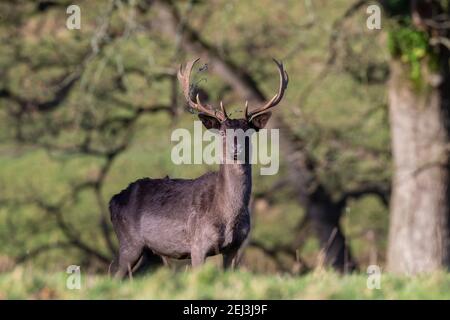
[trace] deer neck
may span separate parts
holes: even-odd
[[[227,216],[235,216],[247,210],[250,198],[252,185],[251,164],[221,164],[217,178],[218,180],[216,184],[215,195],[216,203],[222,213]]]

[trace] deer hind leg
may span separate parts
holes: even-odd
[[[169,267],[170,269],[171,265],[169,258],[166,256],[160,255],[162,256],[160,256],[163,262],[164,266]]]
[[[138,271],[145,263],[146,257],[145,259],[145,254],[143,253],[142,252],[141,256],[140,256],[132,269],[132,273],[134,273]]]
[[[116,274],[115,272],[115,277],[120,279],[124,278],[128,274],[131,278],[132,274],[132,270],[142,255],[143,248],[139,246],[122,246],[119,250],[118,267]]]

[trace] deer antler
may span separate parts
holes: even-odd
[[[254,111],[249,111],[248,102],[247,100],[246,104],[246,108],[245,113],[248,120],[257,115],[267,112],[271,108],[276,106],[281,100],[287,87],[288,81],[289,81],[287,72],[284,69],[282,62],[279,62],[275,59],[273,59],[277,66],[279,70],[280,80],[279,90],[277,94],[270,100],[264,105],[257,107]]]
[[[200,100],[198,93],[195,98],[195,102],[191,99],[190,86],[190,76],[192,69],[194,65],[200,58],[194,60],[187,63],[186,67],[183,72],[182,66],[181,64],[177,75],[182,87],[183,93],[190,107],[195,110],[202,114],[208,115],[215,118],[221,122],[225,121],[228,117],[222,102],[221,100],[220,104],[220,110],[215,110],[209,105],[203,105]]]

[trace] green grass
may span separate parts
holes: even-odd
[[[319,271],[303,276],[256,274],[241,270],[234,272],[223,272],[214,266],[210,264],[200,270],[181,272],[177,272],[166,269],[161,269],[145,276],[136,277],[132,280],[118,281],[105,276],[87,275],[81,275],[81,290],[70,290],[66,288],[66,282],[69,275],[65,273],[48,273],[31,269],[17,268],[7,273],[0,274],[0,298],[5,299],[450,299],[450,273],[437,273],[415,277],[403,277],[386,274],[381,275],[381,288],[371,290],[367,288],[367,274],[358,274],[343,276],[327,271]]]

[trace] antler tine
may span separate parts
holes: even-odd
[[[224,106],[222,101],[220,101],[220,105],[221,111],[225,117],[226,118],[228,118],[228,114],[227,116],[226,110]]]
[[[177,77],[181,84],[184,96],[188,103],[191,108],[198,111],[199,113],[208,115],[214,117],[220,121],[224,121],[227,117],[225,110],[221,102],[221,111],[214,110],[208,105],[203,105],[200,100],[198,93],[195,98],[195,102],[191,99],[190,88],[190,76],[194,65],[200,58],[195,59],[195,60],[188,62],[184,71],[181,64],[178,72]]]
[[[283,97],[289,81],[288,75],[284,68],[283,63],[278,61],[273,58],[273,60],[276,64],[278,68],[280,79],[279,88],[278,93],[271,98],[265,105],[258,107],[254,111],[249,111],[248,103],[246,101],[246,111],[245,111],[247,119],[250,119],[256,115],[261,114],[267,112],[271,108],[276,106],[280,102]]]
[[[177,77],[182,87],[182,90],[185,97],[188,102],[191,101],[190,96],[190,86],[189,82],[191,70],[192,70],[193,66],[199,59],[197,59],[192,61],[187,64],[185,70],[183,70],[182,65],[181,63],[179,70],[178,71]],[[185,72],[188,72],[187,76],[186,77]]]

